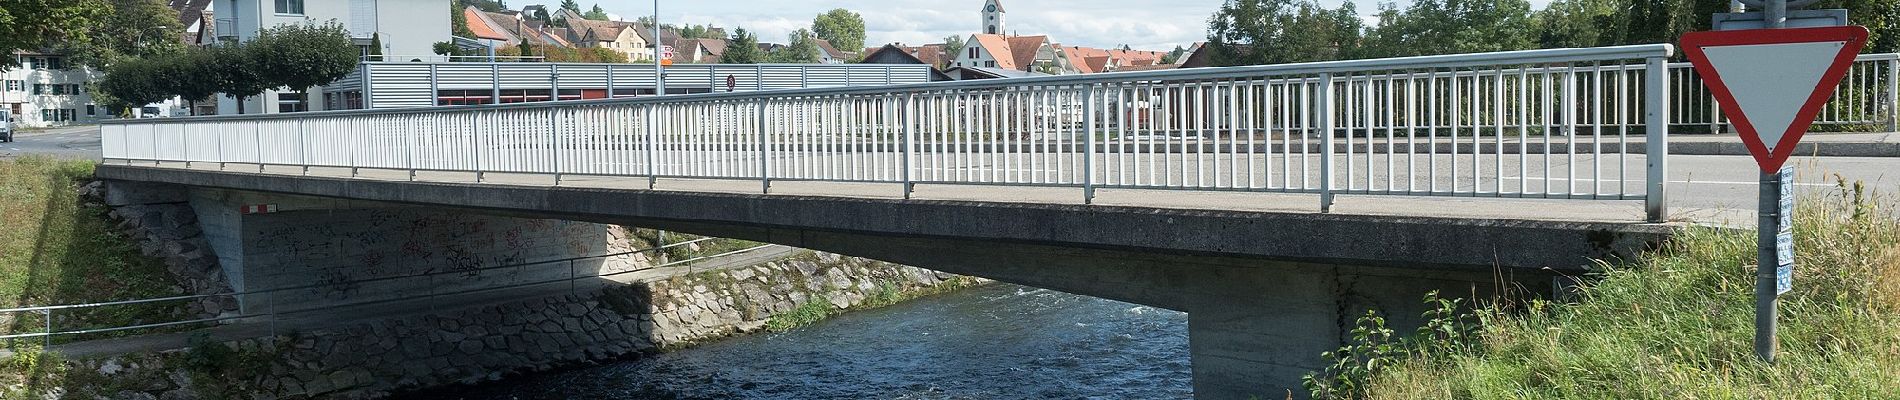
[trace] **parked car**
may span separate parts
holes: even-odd
[[[10,142],[14,141],[14,119],[11,114],[0,110],[0,142]]]

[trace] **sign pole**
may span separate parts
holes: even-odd
[[[1685,54],[1760,166],[1758,209],[1758,248],[1756,270],[1756,330],[1753,344],[1760,360],[1772,364],[1777,356],[1777,298],[1791,289],[1794,263],[1793,222],[1795,168],[1785,165],[1815,116],[1830,98],[1869,35],[1864,27],[1848,25],[1844,10],[1788,10],[1810,4],[1814,0],[1739,0],[1760,9],[1760,13],[1717,14],[1714,18],[1715,31],[1686,33],[1681,39]]]

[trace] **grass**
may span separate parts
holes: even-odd
[[[865,300],[847,309],[841,309],[836,306],[822,293],[811,295],[809,301],[796,307],[791,311],[772,315],[766,320],[765,329],[771,332],[783,332],[811,325],[836,315],[855,310],[879,308],[927,296],[944,293],[974,286],[977,282],[974,278],[963,276],[956,276],[933,286],[914,288],[906,291],[893,282],[879,282],[878,291],[868,294]]]
[[[162,297],[180,294],[161,261],[141,255],[139,249],[108,221],[104,205],[89,204],[78,197],[76,188],[92,176],[93,162],[30,156],[12,160],[0,160],[0,308]],[[176,304],[150,304],[63,312],[55,316],[55,329],[63,330],[174,320],[182,316]],[[0,333],[28,333],[44,331],[44,316],[37,314],[0,314]]]
[[[1858,185],[1842,181],[1836,194],[1803,199],[1796,218],[1797,259],[1794,290],[1781,298],[1779,356],[1773,365],[1758,360],[1752,349],[1755,233],[1703,228],[1690,229],[1636,263],[1606,266],[1575,303],[1533,302],[1484,306],[1474,313],[1479,322],[1468,346],[1450,346],[1444,351],[1407,351],[1370,377],[1363,391],[1342,396],[1382,399],[1456,398],[1462,399],[1545,398],[1567,399],[1900,398],[1900,220]]]

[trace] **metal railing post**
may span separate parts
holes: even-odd
[[[410,139],[406,134],[403,145],[406,155],[406,163],[408,171],[408,181],[415,181],[417,176],[416,155],[416,150],[415,141]]]
[[[257,162],[258,171],[260,174],[265,172],[265,166],[263,154],[263,146],[261,136],[261,129],[259,128],[259,124],[253,124],[252,127],[254,139],[255,155],[255,162]]]
[[[471,133],[474,143],[474,166],[476,183],[482,183],[484,174],[482,153],[483,153],[481,125],[483,115],[479,113],[471,113]],[[496,111],[497,115],[500,112]]]
[[[1646,215],[1649,222],[1663,222],[1668,218],[1666,197],[1667,193],[1668,124],[1667,117],[1668,86],[1665,57],[1649,57],[1647,61],[1645,77],[1645,134],[1646,138],[1645,153],[1647,174],[1645,202]]]
[[[1314,101],[1318,109],[1314,111],[1318,130],[1322,136],[1322,142],[1320,158],[1320,211],[1327,214],[1334,202],[1334,194],[1332,188],[1334,177],[1333,155],[1335,143],[1333,128],[1333,105],[1332,98],[1333,76],[1330,72],[1320,74]]]
[[[915,137],[915,129],[912,123],[912,115],[915,111],[914,104],[915,93],[906,93],[902,106],[899,111],[898,120],[901,125],[902,133],[900,156],[901,166],[900,176],[903,183],[903,198],[907,200],[912,198],[915,185],[912,179],[911,172],[914,153]]]
[[[309,176],[310,164],[308,160],[309,146],[307,127],[304,120],[300,119],[297,122],[299,141],[299,162],[301,166],[301,176]]]
[[[550,132],[553,140],[551,140],[554,182],[554,186],[560,186],[562,177],[561,166],[563,158],[562,131],[561,117],[567,110],[560,108],[550,108]],[[556,90],[554,98],[558,101],[558,88]]]
[[[646,150],[646,162],[648,181],[648,189],[651,190],[655,189],[657,185],[657,153],[656,148],[658,145],[657,139],[658,137],[657,132],[659,125],[656,119],[656,111],[657,105],[653,104],[645,105],[646,113],[647,137]]]
[[[1095,193],[1094,180],[1094,162],[1096,127],[1095,123],[1097,108],[1095,101],[1095,92],[1092,84],[1083,86],[1083,135],[1085,136],[1083,154],[1084,204],[1092,204]]]
[[[1887,102],[1887,112],[1888,132],[1900,131],[1900,59],[1892,59],[1887,62],[1887,89],[1884,97]]]
[[[54,314],[54,309],[47,309],[45,312],[45,330],[46,334],[43,337],[43,350],[50,350],[51,342],[54,331]]]
[[[757,103],[757,141],[759,148],[760,167],[759,172],[762,193],[770,194],[770,178],[769,169],[771,154],[768,131],[767,102],[762,97]]]

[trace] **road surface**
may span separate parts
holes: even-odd
[[[98,125],[86,125],[17,132],[14,142],[0,143],[0,159],[17,157],[30,154],[42,154],[68,158],[99,159],[102,155]]]

